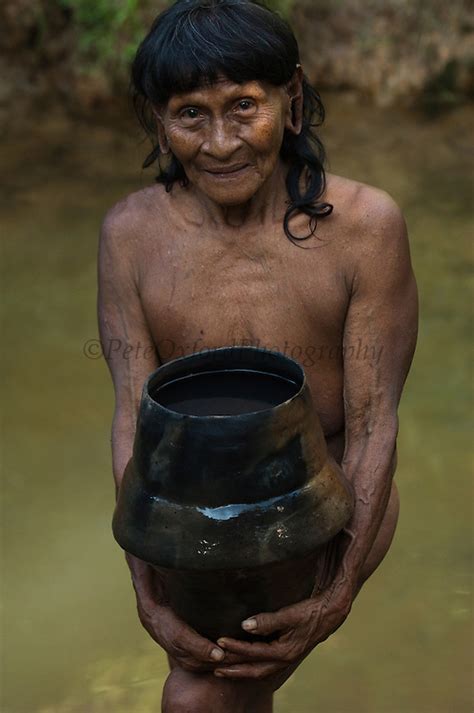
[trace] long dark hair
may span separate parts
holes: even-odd
[[[149,32],[138,48],[132,67],[131,90],[134,109],[141,124],[151,140],[153,148],[143,163],[143,169],[158,161],[159,170],[156,181],[164,184],[168,193],[176,180],[185,188],[189,183],[182,165],[174,156],[164,166],[160,161],[160,149],[158,144],[156,122],[152,108],[166,103],[172,95],[193,90],[206,83],[213,84],[221,75],[236,83],[243,83],[254,80],[266,82],[275,86],[287,85],[293,77],[300,60],[298,44],[290,27],[281,17],[258,2],[251,0],[179,0],[155,19]],[[303,124],[301,133],[297,136],[285,130],[280,155],[289,167],[286,183],[290,201],[284,217],[284,232],[292,242],[305,240],[314,234],[318,218],[326,217],[334,210],[331,204],[318,201],[325,189],[324,148],[314,129],[323,123],[325,112],[319,93],[303,78]],[[290,219],[300,211],[309,217],[310,233],[300,238],[291,233],[289,226]]]

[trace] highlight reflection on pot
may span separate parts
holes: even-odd
[[[223,635],[245,638],[240,622],[258,611],[272,611],[309,597],[315,585],[316,564],[322,547],[338,533],[350,518],[353,505],[351,491],[338,465],[330,458],[302,367],[284,355],[252,347],[224,347],[170,361],[151,374],[144,385],[132,457],[125,471],[113,520],[114,535],[122,548],[157,568],[170,603],[177,613],[203,636],[215,639]]]

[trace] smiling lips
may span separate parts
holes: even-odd
[[[204,169],[205,172],[210,174],[216,177],[231,177],[235,175],[240,174],[243,170],[247,168],[249,164],[242,164],[238,165],[215,168]]]

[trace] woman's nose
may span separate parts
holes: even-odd
[[[241,142],[236,133],[236,129],[230,122],[218,121],[210,125],[206,139],[202,145],[202,150],[210,156],[220,161],[224,161],[231,157],[240,146]]]

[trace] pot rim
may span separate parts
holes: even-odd
[[[230,420],[242,420],[270,412],[274,413],[287,406],[301,396],[307,384],[305,371],[299,362],[281,352],[258,347],[243,345],[234,345],[207,349],[208,350],[192,353],[169,361],[159,367],[146,378],[143,388],[142,399],[147,401],[149,405],[177,418],[190,419],[201,421]],[[188,362],[198,362],[208,355],[215,355],[215,362],[219,362],[218,356],[223,356],[226,351],[232,353],[243,353],[247,356],[260,354],[266,356],[270,361],[284,363],[294,371],[298,372],[295,378],[300,380],[295,382],[296,391],[290,398],[276,405],[266,408],[239,414],[218,414],[206,415],[184,414],[169,408],[154,399],[151,393],[151,389],[156,387],[156,380],[166,376],[167,372],[173,372],[176,366]],[[191,376],[195,373],[204,373],[204,369],[199,369],[195,372],[189,371],[185,376]],[[235,370],[245,370],[245,363],[242,359],[242,366],[235,366]],[[276,370],[273,375],[283,377]],[[212,360],[208,367],[212,370]],[[218,366],[214,371],[220,370]],[[268,370],[269,375],[273,371]]]

